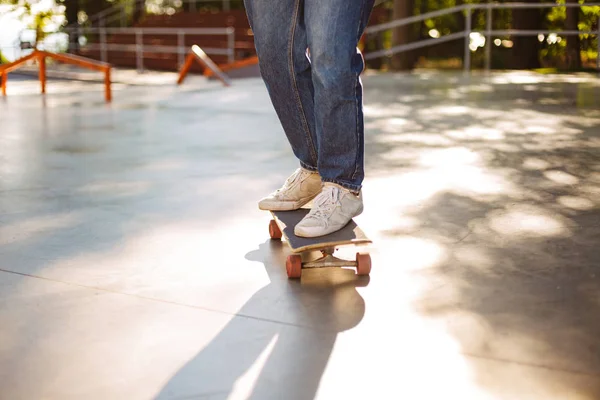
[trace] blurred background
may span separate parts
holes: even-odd
[[[377,2],[370,21],[370,27],[361,42],[370,70],[411,70],[417,68],[452,69],[522,69],[584,71],[598,68],[598,41],[600,6],[586,5],[585,1],[559,2],[526,1],[519,3],[448,0],[386,0]],[[0,2],[0,60],[5,63],[30,53],[34,47],[54,52],[68,52],[111,63],[115,67],[174,71],[180,67],[191,45],[198,44],[216,63],[221,65],[255,57],[252,34],[247,20],[242,0],[42,0],[38,1],[4,0]]]
[[[600,84],[598,59],[600,6],[576,2],[483,3],[458,0],[378,1],[361,44],[368,66],[365,81],[365,211],[357,222],[372,240],[373,274],[366,280],[347,269],[305,270],[301,280],[288,280],[284,267],[289,247],[268,237],[269,214],[259,210],[255,202],[282,184],[297,163],[257,68],[253,37],[241,0],[198,1],[118,0],[0,0],[0,49],[3,64],[27,56],[21,63],[0,65],[6,95],[0,101],[0,400],[31,399],[89,400],[206,399],[419,399],[600,400]],[[180,87],[174,83],[196,44],[232,79],[231,87],[195,74]],[[89,74],[54,64],[47,86],[40,83],[53,57],[92,69]],[[342,249],[344,258],[353,259],[355,249]]]

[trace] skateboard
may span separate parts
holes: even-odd
[[[270,211],[273,218],[269,224],[269,231],[271,239],[278,240],[283,237],[287,242],[293,253],[286,258],[286,269],[288,278],[301,278],[302,269],[330,267],[343,267],[348,266],[355,267],[358,275],[369,275],[371,268],[371,259],[369,253],[357,252],[355,260],[345,260],[335,257],[334,253],[339,246],[358,245],[366,245],[372,242],[352,219],[342,230],[330,234],[314,238],[305,238],[294,235],[294,228],[310,211],[307,207],[292,211]],[[315,260],[308,260],[307,254],[318,250],[322,253],[322,257]]]

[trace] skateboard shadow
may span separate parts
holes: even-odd
[[[365,302],[355,288],[369,284],[369,276],[358,277],[354,271],[336,268],[304,271],[301,280],[288,280],[285,270],[285,258],[287,254],[281,241],[268,241],[246,255],[247,260],[262,262],[270,278],[270,283],[254,294],[215,338],[173,376],[155,399],[203,399],[220,400],[236,398],[259,399],[314,399],[338,334],[359,324],[365,314]]]

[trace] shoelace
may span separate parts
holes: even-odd
[[[282,187],[276,190],[276,194],[284,193],[301,177],[308,174],[306,172],[300,169],[301,170],[298,170],[291,176],[287,179]]]
[[[314,206],[310,213],[311,216],[316,218],[323,219],[327,219],[331,214],[337,205],[339,198],[340,191],[337,187],[331,186],[327,186],[319,196],[315,200]]]

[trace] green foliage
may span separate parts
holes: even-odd
[[[464,30],[465,19],[463,13],[455,13],[434,18],[428,19],[419,24],[419,39],[425,39],[438,35],[442,36]],[[558,36],[550,38],[545,34],[541,45],[540,56],[544,64],[550,67],[556,67],[564,64],[568,37],[562,37]],[[415,0],[414,15],[451,8],[463,4],[479,4],[487,2],[483,0]],[[421,57],[425,57],[430,60],[437,59],[450,59],[462,56],[462,43],[455,41],[443,46],[432,47],[419,50]],[[560,31],[565,29],[566,17],[566,7],[554,7],[539,10],[543,20],[543,29]],[[579,12],[579,19],[578,28],[582,31],[598,31],[598,19],[600,15],[600,6],[582,6]],[[594,34],[580,34],[581,56],[584,65],[593,65],[597,56],[598,36]],[[515,29],[513,22],[514,9],[493,9],[492,30],[506,30]],[[492,52],[492,65],[501,68],[508,67],[513,49],[494,45]],[[472,29],[476,31],[485,31],[487,23],[487,10],[474,10],[472,16]],[[473,65],[482,67],[484,58],[484,50],[480,48],[472,54]],[[387,30],[381,34],[383,39],[383,47],[391,48],[391,36]],[[392,8],[394,1],[404,0],[384,0],[378,7]],[[509,42],[514,41],[516,37],[505,36],[491,38]],[[556,0],[556,4],[564,4],[566,0]],[[578,0],[581,5],[586,3],[582,0]],[[500,2],[511,2],[508,0],[500,0]],[[429,64],[423,60],[422,65]],[[545,3],[549,0],[540,0]]]
[[[579,13],[578,29],[581,31],[598,31],[598,20],[600,17],[600,6],[581,6]],[[584,64],[593,64],[597,56],[598,35],[583,34],[579,35],[581,46],[581,57]],[[563,40],[554,43],[548,42],[547,37],[541,52],[541,58],[547,60],[561,60],[566,55],[566,47],[569,36]],[[564,29],[566,18],[566,7],[554,7],[547,13],[547,27],[551,30],[559,30]],[[565,4],[565,0],[558,0],[556,4]],[[579,0],[579,4],[585,4],[583,0]]]
[[[585,31],[590,31],[597,28],[598,19],[600,16],[600,6],[582,6],[580,10],[578,29]],[[555,7],[550,10],[547,15],[548,27],[551,29],[561,29],[564,25],[566,18],[566,7]],[[565,4],[565,0],[558,0],[556,4]],[[583,5],[585,2],[580,0],[579,3]],[[590,36],[588,35],[582,35],[582,38]]]
[[[6,4],[10,4],[13,6],[12,10],[28,28],[34,30],[36,34],[34,47],[37,48],[39,43],[43,41],[51,31],[50,27],[57,24],[57,17],[60,17],[62,9],[54,8],[47,9],[45,10],[40,7],[36,7],[40,1],[32,0],[2,0],[2,3]]]
[[[10,63],[9,62],[9,60],[4,57],[1,51],[0,53],[0,64]]]

